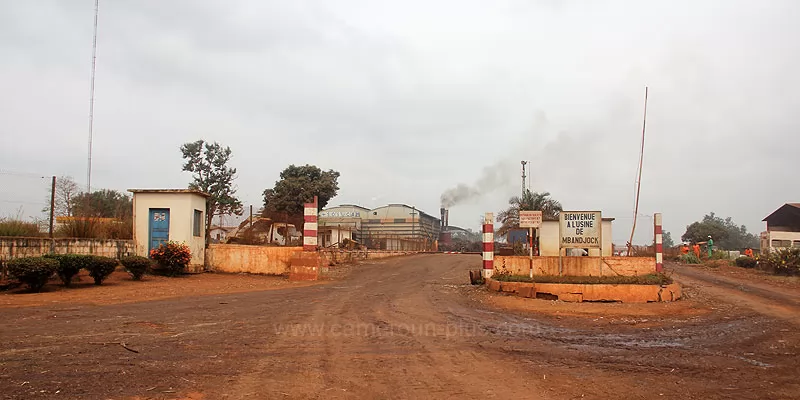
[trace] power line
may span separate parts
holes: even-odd
[[[41,174],[29,172],[24,172],[5,170],[0,170],[0,175],[8,175],[24,177],[37,178],[47,179],[51,177]]]

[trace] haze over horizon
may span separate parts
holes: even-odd
[[[461,184],[484,191],[450,207],[450,224],[476,229],[481,214],[506,208],[509,197],[520,193],[520,160],[531,161],[531,190],[549,192],[569,210],[602,210],[603,216],[615,217],[614,243],[625,244],[631,228],[645,85],[650,89],[637,244],[652,241],[652,213],[663,212],[665,229],[677,243],[686,226],[711,211],[745,225],[755,234],[763,230],[761,219],[786,202],[800,202],[800,188],[792,178],[797,166],[800,53],[799,3],[791,1],[685,1],[655,2],[603,1],[336,1],[113,1],[100,1],[92,188],[186,187],[191,177],[181,170],[180,144],[202,138],[232,147],[239,195],[245,205],[261,206],[261,194],[288,164],[311,164],[341,172],[339,195],[329,204],[359,204],[369,208],[389,203],[407,203],[437,217],[442,193]],[[94,1],[5,1],[0,6],[0,163],[0,215],[40,216],[50,181],[39,176],[68,175],[85,185],[88,130],[88,100]]]

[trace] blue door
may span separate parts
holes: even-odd
[[[155,208],[149,210],[149,245],[148,254],[153,248],[158,248],[160,244],[169,240],[169,209],[153,209]]]

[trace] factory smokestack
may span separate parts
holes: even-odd
[[[441,209],[440,207],[440,212],[441,216],[440,225],[442,228],[446,226],[446,210],[443,206]]]
[[[449,210],[446,209],[445,212],[445,227],[449,227]]]

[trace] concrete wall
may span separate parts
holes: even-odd
[[[164,208],[170,210],[169,233],[169,240],[185,243],[190,247],[192,258],[188,270],[193,271],[203,270],[204,260],[205,238],[206,198],[194,193],[134,193],[133,198],[134,213],[133,217],[134,225],[134,239],[136,255],[148,256],[149,236],[149,212],[151,208]],[[204,216],[201,220],[200,236],[193,236],[194,210],[200,210]]]
[[[666,285],[600,284],[571,284],[549,283],[501,282],[489,278],[486,285],[490,290],[508,293],[514,293],[522,297],[532,297],[555,298],[562,301],[572,302],[595,301],[608,301],[628,303],[669,302],[679,300],[682,295],[682,290],[678,282]]]
[[[280,275],[290,272],[291,259],[302,252],[302,247],[283,247],[261,246],[230,244],[211,244],[206,251],[206,261],[210,270],[217,272],[262,274],[271,275]],[[376,251],[372,250],[352,251],[333,249],[324,249],[319,252],[320,258],[325,265],[336,264],[414,254],[414,252],[396,251]]]
[[[648,257],[590,257],[562,257],[562,274],[566,276],[635,276],[655,273],[655,259]],[[495,272],[507,272],[513,275],[529,275],[531,263],[529,257],[521,256],[495,256],[494,261]],[[533,264],[534,275],[559,275],[559,257],[533,257]]]
[[[55,254],[89,254],[117,258],[134,254],[133,240],[108,240],[73,238],[57,238],[52,240],[55,245]],[[45,238],[5,237],[0,237],[0,261],[5,261],[16,258],[41,256],[50,253],[51,246],[51,239]]]
[[[206,251],[206,261],[209,269],[216,272],[243,273],[274,275],[281,275],[289,272],[291,255],[302,251],[303,247],[283,247],[261,246],[230,244],[211,244]]]

